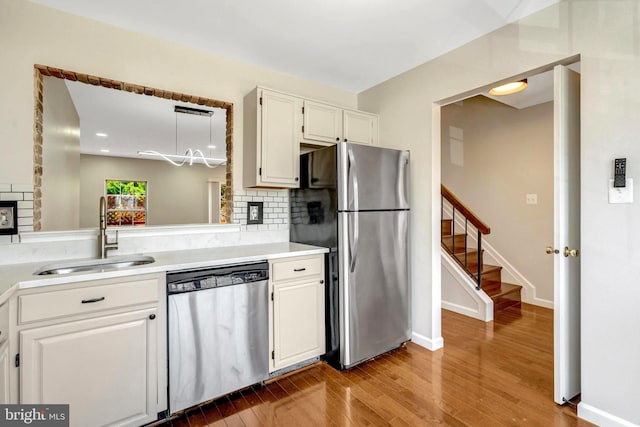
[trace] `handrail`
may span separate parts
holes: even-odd
[[[451,191],[441,184],[441,192],[443,197],[452,204],[453,207],[458,211],[474,225],[478,231],[485,235],[490,234],[490,227],[481,220],[478,217],[475,213],[461,202]]]

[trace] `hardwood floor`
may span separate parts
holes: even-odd
[[[432,352],[411,343],[399,349],[345,372],[339,372],[325,364],[321,363],[266,385],[229,396],[190,411],[178,418],[164,424],[183,427],[210,426],[422,426],[440,425],[461,426],[589,426],[593,425],[577,418],[574,409],[553,403],[553,314],[551,310],[524,304],[521,310],[508,309],[498,314],[493,323],[486,323],[443,310],[442,325],[446,348]]]

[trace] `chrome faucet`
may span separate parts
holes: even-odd
[[[107,217],[106,208],[106,200],[104,196],[101,195],[99,205],[99,224],[100,228],[98,236],[98,251],[101,259],[105,259],[109,250],[118,250],[118,232],[116,229],[115,241],[111,242],[108,241],[108,237],[106,231],[106,215]]]

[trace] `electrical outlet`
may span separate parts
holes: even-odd
[[[537,205],[538,203],[538,201],[537,194],[526,194],[526,204],[529,205]]]
[[[17,202],[13,201],[2,201],[0,204],[0,235],[10,235],[17,234]]]
[[[609,179],[609,195],[608,199],[610,204],[618,204],[633,203],[633,178],[626,178],[624,187],[616,187],[613,179]]]

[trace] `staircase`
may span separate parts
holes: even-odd
[[[482,235],[491,233],[489,227],[479,220],[473,212],[465,206],[448,190],[443,186],[442,196],[443,208],[443,218],[441,222],[442,246],[464,271],[471,276],[477,285],[476,289],[484,291],[492,300],[494,315],[510,307],[521,308],[521,292],[522,286],[508,283],[502,281],[501,266],[486,264],[482,263],[484,252],[481,245]],[[451,216],[457,218],[458,224],[454,225],[452,218],[445,219],[444,203],[448,203],[451,208]],[[469,222],[476,232],[475,242],[473,242],[469,233]],[[462,233],[457,232],[459,228],[463,228]],[[464,222],[464,227],[460,227],[460,222]],[[479,266],[481,267],[478,275]]]

